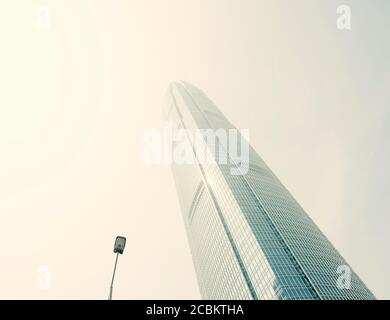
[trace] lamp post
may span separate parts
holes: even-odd
[[[126,238],[121,236],[117,236],[115,241],[114,248],[114,253],[116,253],[116,257],[115,262],[110,289],[109,296],[108,300],[112,300],[113,286],[115,276],[117,265],[119,254],[123,254],[126,243]]]

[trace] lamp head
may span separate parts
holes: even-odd
[[[114,253],[118,253],[123,254],[125,248],[126,242],[126,238],[121,236],[117,236],[115,241],[114,248]]]

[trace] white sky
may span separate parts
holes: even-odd
[[[83,0],[51,1],[14,0],[0,2],[0,298],[43,299],[107,299],[114,258],[112,247],[116,235],[128,236],[127,250],[119,262],[114,297],[123,299],[174,298],[200,298],[170,169],[164,166],[150,167],[140,162],[141,130],[162,127],[162,103],[166,88],[171,81],[181,79],[188,81],[203,89],[237,127],[251,129],[251,143],[339,250],[378,298],[390,298],[389,253],[389,142],[389,39],[390,3],[386,0],[337,1],[331,0],[204,0],[124,1]],[[352,10],[352,31],[339,31],[336,26],[336,10],[339,4],[349,4]],[[49,289],[38,288],[41,266],[49,268],[51,277]],[[42,24],[42,17],[47,7],[50,13],[49,25]]]

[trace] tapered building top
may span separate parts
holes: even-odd
[[[199,148],[200,142],[193,139],[197,130],[202,128],[204,133],[209,129],[231,132],[236,129],[224,116],[212,101],[199,89],[187,83],[180,82],[169,85],[164,110],[165,119],[171,121],[174,129],[184,129],[193,134],[192,138],[188,138],[194,158],[194,162],[182,164],[173,163],[172,168],[202,297],[208,299],[376,299],[339,253],[251,146],[244,147],[242,136],[238,134],[239,140],[231,141],[231,135],[216,134],[214,144],[206,139],[211,137],[204,134],[203,146],[206,150]],[[215,161],[203,161],[204,153],[215,158]],[[238,151],[232,148],[234,143],[239,144]]]

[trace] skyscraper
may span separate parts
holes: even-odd
[[[232,142],[222,139],[217,134],[214,146],[203,139],[207,154],[213,154],[215,161],[201,161],[200,148],[195,146],[195,140],[188,135],[187,140],[194,157],[194,162],[172,163],[172,169],[201,293],[203,299],[375,299],[375,297],[301,207],[252,147],[248,146],[248,157],[239,161],[230,152]],[[165,119],[171,122],[174,129],[185,129],[189,133],[199,130],[235,130],[233,126],[203,92],[188,83],[181,82],[172,84],[169,88],[164,109]],[[234,174],[231,169],[247,168],[242,174]],[[227,154],[227,161],[218,161],[221,152]],[[211,153],[210,146],[216,147]]]

